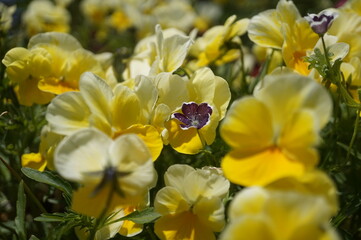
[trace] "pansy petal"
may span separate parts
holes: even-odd
[[[156,76],[154,81],[157,87],[159,96],[158,103],[163,103],[167,105],[170,109],[173,112],[177,110],[181,107],[183,103],[189,101],[189,92],[188,88],[189,82],[179,76],[166,73],[161,73]]]
[[[113,114],[113,119],[112,124],[116,129],[123,130],[129,127],[134,124],[138,123],[140,119],[141,111],[139,99],[135,93],[127,87],[121,85],[117,85],[114,90],[114,96],[111,107],[111,111]]]
[[[161,240],[174,240],[181,239],[194,240],[201,239],[214,240],[216,239],[212,231],[206,227],[201,224],[196,215],[192,213],[187,211],[176,215],[170,215],[164,216],[157,220],[154,227],[154,231]]]
[[[45,168],[47,164],[47,161],[43,158],[42,157],[40,153],[29,153],[27,154],[23,154],[21,157],[21,163],[22,167],[26,167],[38,170],[39,171],[44,171]]]
[[[195,154],[199,152],[204,147],[202,139],[200,137],[196,128],[190,128],[185,130],[180,128],[179,124],[180,124],[178,120],[172,119],[165,123],[165,127],[168,129],[169,133],[168,141],[175,150],[181,153],[190,154]]]
[[[102,172],[105,167],[109,164],[109,158],[107,150],[112,141],[107,135],[95,129],[87,129],[78,131],[64,139],[58,146],[55,152],[54,161],[55,166],[60,175],[66,179],[78,182],[83,182],[86,177],[93,172]]]
[[[245,97],[240,100],[235,101],[230,108],[225,119],[223,120],[220,131],[222,138],[232,147],[245,153],[254,153],[272,145],[273,137],[273,131],[271,115],[265,104],[253,97]]]
[[[177,189],[173,187],[169,186],[168,186],[164,188],[163,188],[157,192],[156,199],[154,203],[155,211],[161,214],[162,215],[166,215],[170,214],[172,215],[184,212],[189,210],[191,206]]]
[[[138,137],[141,138],[149,150],[151,154],[153,161],[155,161],[159,156],[163,148],[163,142],[160,134],[157,129],[153,126],[151,125],[146,125],[136,124],[134,125],[133,125],[127,129],[121,132],[121,134],[132,133],[137,134]]]
[[[34,36],[29,40],[28,47],[30,49],[35,47],[36,45],[41,44],[49,44],[58,46],[68,51],[74,51],[82,47],[78,40],[71,35],[69,34],[57,32],[49,32],[45,33],[41,33]]]
[[[227,227],[223,232],[220,237],[221,240],[250,240],[248,239],[257,240],[277,240],[276,234],[272,230],[270,225],[272,224],[266,217],[262,216],[250,216],[243,216],[230,223]]]
[[[121,227],[119,230],[119,234],[123,236],[130,237],[134,236],[140,233],[143,229],[143,225],[141,224],[139,224],[129,220],[126,220],[122,222]],[[137,210],[134,206],[130,206],[128,207],[124,207],[121,212],[125,216],[137,211]]]
[[[150,152],[143,141],[135,134],[125,134],[118,137],[110,146],[109,153],[112,166],[116,167],[118,172],[128,172],[131,173],[118,179],[119,186],[125,193],[126,197],[133,198],[135,202],[142,200],[143,195],[147,192],[148,188],[154,187],[157,177]]]
[[[283,42],[283,37],[281,31],[281,22],[279,19],[277,10],[267,10],[253,17],[252,18],[248,26],[248,35],[251,40],[258,45],[265,47],[269,47],[279,49],[281,49]]]
[[[86,103],[79,92],[68,92],[58,96],[49,104],[47,109],[46,118],[49,123],[51,130],[59,134],[68,135],[80,129],[84,128],[89,127],[90,123],[89,122],[90,112]]]
[[[90,72],[85,72],[87,73],[82,74],[80,80],[79,86],[80,92],[88,106],[92,114],[95,114],[98,118],[103,119],[104,122],[111,123],[110,106],[111,101],[113,96],[112,89],[108,86],[106,82],[94,74]]]
[[[211,197],[209,198],[203,198],[198,202],[194,205],[193,212],[193,213],[197,215],[202,224],[210,228],[211,230],[215,232],[219,232],[224,228],[225,224],[224,206],[221,199],[217,197]]]
[[[195,169],[188,165],[182,164],[175,164],[170,166],[167,170],[164,175],[164,178],[166,186],[170,186],[175,187],[179,191],[183,191],[184,181],[185,178],[191,173],[195,171]]]
[[[226,155],[221,164],[225,177],[234,183],[245,186],[264,185],[281,178],[289,176],[300,176],[305,172],[305,168],[302,163],[290,161],[282,152],[276,149],[270,149],[259,153],[245,157],[234,151],[232,151]]]

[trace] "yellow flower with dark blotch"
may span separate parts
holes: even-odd
[[[100,76],[105,77],[105,71],[102,66],[102,62],[92,53],[82,48],[80,44],[75,38],[68,34],[51,32],[39,34],[31,38],[28,45],[28,49],[17,47],[8,51],[2,61],[6,68],[6,72],[9,78],[15,85],[15,90],[20,104],[29,106],[33,104],[45,104],[51,101],[54,96],[69,91],[77,91],[79,79],[81,74],[86,71],[90,71]]]
[[[228,112],[221,126],[220,132],[223,139],[231,146],[232,150],[223,159],[221,165],[225,175],[230,181],[244,186],[265,185],[283,177],[298,177],[304,174],[306,170],[314,168],[318,161],[318,154],[315,147],[319,139],[318,132],[329,120],[332,109],[332,101],[327,91],[319,84],[310,78],[293,73],[280,73],[266,76],[263,82],[257,85],[254,96],[248,96],[234,102]]]
[[[80,92],[67,92],[56,97],[48,106],[46,117],[48,121],[50,129],[57,134],[68,135],[82,128],[95,127],[113,138],[123,134],[130,133],[136,134],[145,141],[151,152],[154,160],[158,157],[164,144],[158,131],[154,126],[150,125],[150,114],[157,99],[157,93],[151,81],[147,78],[139,77],[135,89],[131,89],[121,84],[117,84],[113,89],[103,80],[92,73],[88,72],[81,75],[79,86]]]
[[[229,47],[226,45],[238,44],[240,46],[241,42],[239,37],[246,32],[249,20],[245,18],[240,20],[236,21],[236,17],[237,16],[233,15],[226,20],[225,24],[213,27],[204,33],[202,37],[196,39],[194,44],[191,48],[190,53],[193,56],[197,58],[196,66],[203,67],[211,64],[215,64],[219,65],[236,60],[240,55],[240,50],[234,47]]]
[[[82,184],[73,194],[71,209],[88,216],[99,217],[104,210],[108,214],[125,207],[136,206],[142,203],[147,195],[150,188],[154,187],[157,179],[157,175],[153,165],[152,157],[148,149],[141,139],[134,134],[125,134],[113,140],[108,136],[99,130],[92,128],[87,128],[76,132],[63,140],[56,149],[54,157],[55,168],[64,179]]]
[[[44,0],[34,0],[36,1],[31,1],[23,16],[23,21],[26,27],[27,33],[30,36],[40,33],[47,32],[69,32],[70,28],[69,24],[70,24],[71,17],[67,9],[62,6],[58,5],[54,5],[52,1]]]
[[[202,150],[204,146],[212,144],[216,135],[216,131],[219,121],[223,119],[230,100],[230,90],[227,81],[220,77],[214,75],[211,69],[207,68],[201,68],[194,73],[189,80],[180,77],[176,75],[169,75],[160,74],[155,79],[155,84],[159,90],[159,95],[153,121],[154,125],[159,124],[158,128],[162,130],[163,141],[167,144],[170,144],[177,152],[188,154],[195,154]]]
[[[332,213],[328,204],[323,197],[301,193],[293,191],[283,191],[269,190],[258,187],[251,187],[243,190],[236,195],[233,199],[228,210],[229,223],[220,236],[220,240],[281,240],[302,240],[306,239],[313,240],[336,240],[340,239],[336,232],[329,223]]]
[[[162,215],[155,223],[154,230],[158,237],[162,240],[176,240],[180,239],[197,240],[216,240],[214,232],[220,232],[225,225],[223,199],[228,192],[230,184],[224,177],[215,172],[201,169],[194,169],[190,166],[186,165],[175,164],[168,168],[164,176],[166,186],[157,193],[154,204],[155,210]]]

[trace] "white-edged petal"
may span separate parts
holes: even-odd
[[[68,135],[74,132],[83,128],[89,127],[89,120],[90,112],[88,107],[86,103],[79,92],[68,92],[57,96],[57,97],[52,100],[47,109],[46,118],[49,123],[51,130],[59,134]]]
[[[83,182],[87,176],[91,177],[92,173],[102,172],[109,163],[108,149],[112,141],[108,136],[96,129],[90,128],[78,131],[71,135],[63,139],[63,140],[58,146],[55,152],[54,159],[55,168],[61,176],[70,181]],[[99,174],[98,178],[101,178],[102,174]]]

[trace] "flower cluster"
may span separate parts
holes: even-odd
[[[20,179],[18,195],[8,198],[0,192],[0,203],[16,199],[16,207],[7,209],[0,215],[0,232],[12,238],[27,239],[27,232],[45,239],[110,239],[219,240],[294,240],[298,239],[335,240],[360,236],[359,229],[352,221],[360,222],[360,155],[359,151],[361,106],[361,4],[354,0],[340,7],[322,10],[319,14],[309,13],[304,18],[293,1],[279,0],[275,8],[263,11],[253,16],[222,14],[222,6],[237,6],[231,1],[126,0],[122,1],[108,0],[56,1],[36,0],[29,3],[18,18],[19,24],[12,17],[17,7],[0,4],[0,52],[3,66],[0,70],[1,87],[0,127],[0,172],[9,172],[0,176],[0,183],[6,193]],[[44,224],[26,223],[25,213]],[[15,215],[15,220],[4,225],[1,221]],[[31,200],[25,208],[24,188]],[[25,34],[15,27],[24,26]]]

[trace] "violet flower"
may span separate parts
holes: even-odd
[[[309,23],[311,27],[314,32],[321,36],[323,36],[331,26],[334,20],[338,15],[336,12],[334,12],[327,10],[323,10],[325,11],[322,11],[318,14],[307,14],[309,15],[304,17]]]
[[[193,102],[189,102],[187,103],[183,103],[182,108],[182,113],[176,113],[172,114],[172,118],[175,118],[181,122],[180,127],[183,129],[195,128],[200,129],[206,125],[207,125],[210,120],[210,117],[212,113],[212,107],[206,103],[202,103],[198,105],[197,103]]]

